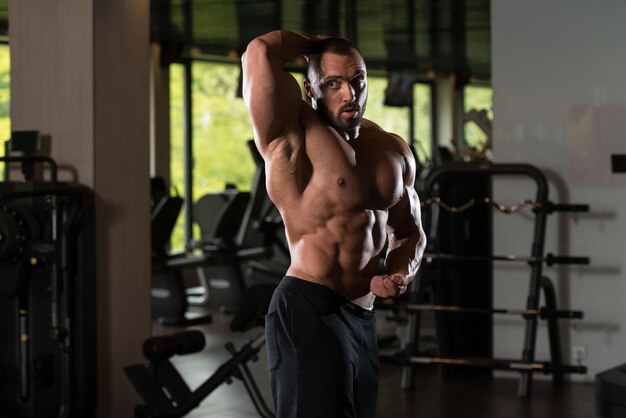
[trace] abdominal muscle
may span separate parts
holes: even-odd
[[[362,210],[337,214],[316,225],[302,225],[301,217],[291,228],[289,220],[285,220],[291,255],[291,264],[286,274],[305,280],[315,282],[330,288],[347,299],[352,300],[363,296],[368,293],[371,279],[376,273],[380,254],[384,246],[386,237],[384,230],[387,215],[385,211]]]

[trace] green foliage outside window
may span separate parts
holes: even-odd
[[[223,190],[227,182],[242,190],[250,190],[255,168],[251,154],[246,143],[253,135],[252,127],[243,100],[237,96],[240,66],[233,64],[194,62],[192,66],[192,121],[193,143],[192,147],[193,167],[193,183],[192,190],[194,202],[207,193]],[[184,170],[185,156],[184,141],[185,135],[184,68],[181,64],[170,65],[171,179],[172,185],[182,197],[184,189]],[[184,249],[184,217],[180,216],[174,231],[172,241],[172,250],[177,251]],[[200,231],[194,227],[194,238],[200,238]]]
[[[170,173],[171,187],[176,191],[179,196],[184,197],[184,163],[185,159],[184,148],[185,124],[184,103],[184,67],[179,64],[174,64],[169,66],[170,86]],[[183,250],[185,246],[184,227],[185,222],[182,214],[178,217],[177,222],[172,234],[171,246],[171,250],[177,252]]]
[[[380,126],[385,130],[400,136],[407,142],[409,142],[409,110],[405,107],[392,107],[384,105],[385,91],[387,87],[387,79],[383,77],[376,77],[368,76],[368,83],[369,88],[367,106],[365,113],[365,118],[370,120]]]
[[[184,106],[184,69],[182,65],[174,64],[169,66],[170,88],[170,167],[171,185],[182,195],[184,184],[184,137],[185,133]]]
[[[241,190],[249,190],[255,169],[254,162],[246,142],[253,138],[253,130],[248,113],[242,98],[236,96],[239,80],[240,67],[235,65],[199,62],[195,62],[192,67],[193,77],[193,148],[192,152],[194,163],[193,179],[194,177],[193,192],[196,200],[207,193],[224,189],[226,183],[231,183]]]
[[[9,139],[11,134],[10,113],[10,57],[8,45],[0,45],[0,156],[4,156],[4,147],[5,141]],[[4,167],[0,165],[0,179],[4,179]]]
[[[431,86],[427,84],[416,83],[413,88],[414,122],[414,148],[417,154],[419,160],[422,164],[426,164],[432,159],[432,111]]]

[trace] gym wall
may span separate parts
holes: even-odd
[[[626,14],[626,3],[607,0],[589,2],[584,0],[530,1],[499,0],[492,2],[492,40],[494,108],[494,154],[496,162],[527,162],[544,170],[550,182],[550,199],[556,203],[589,203],[592,211],[581,214],[555,213],[548,222],[546,253],[591,256],[591,266],[558,266],[545,268],[544,273],[556,283],[560,307],[584,310],[585,318],[578,322],[562,321],[564,357],[569,359],[573,345],[586,348],[587,376],[572,375],[572,379],[592,380],[596,373],[626,361],[623,348],[626,344],[626,304],[626,258],[623,251],[626,234],[626,175],[611,174],[611,153],[626,153],[626,92],[623,70],[626,66],[626,51],[623,46],[626,33],[623,18]],[[496,216],[494,220],[494,254],[529,254],[532,214],[525,217]],[[528,284],[528,267],[496,264],[494,274],[494,305],[524,307]],[[494,339],[496,356],[511,357],[520,355],[523,338],[523,325],[496,317]],[[508,179],[495,183],[494,197],[503,203],[514,203],[533,196],[534,185]],[[538,358],[549,359],[545,324],[539,329]]]

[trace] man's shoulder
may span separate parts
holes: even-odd
[[[369,120],[363,119],[361,127],[361,134],[376,140],[381,141],[391,146],[395,146],[400,148],[403,150],[408,150],[408,146],[402,137],[394,133],[387,131],[375,123]]]
[[[384,129],[374,122],[368,119],[363,118],[361,121],[361,129],[369,133],[375,133],[388,134],[390,133],[384,130]]]

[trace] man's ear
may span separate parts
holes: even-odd
[[[308,79],[308,78],[305,77],[303,81],[304,87],[304,88],[306,95],[312,98],[313,97],[312,88],[312,87]]]

